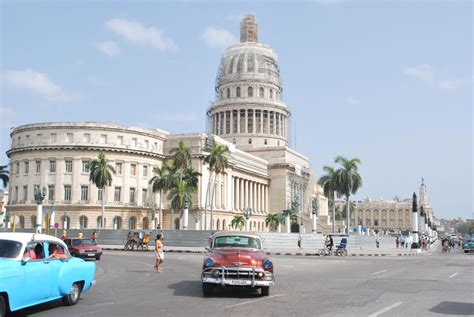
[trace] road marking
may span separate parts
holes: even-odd
[[[376,272],[370,274],[375,275],[389,271],[387,270],[381,270],[383,271],[380,271]]]
[[[278,265],[278,267],[285,267],[290,268],[294,268],[294,265]]]
[[[261,298],[249,301],[242,302],[237,304],[227,306],[224,308],[230,308],[237,307],[243,305],[250,304],[248,303],[253,303],[278,297],[286,295],[284,294],[276,294],[278,295],[274,295]]]
[[[368,316],[369,317],[376,317],[396,307],[402,304],[404,302],[397,302],[380,310]]]
[[[454,273],[453,274],[448,277],[451,278],[452,278],[459,274],[458,272]]]

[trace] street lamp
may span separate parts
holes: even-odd
[[[251,218],[252,214],[252,209],[249,207],[248,207],[243,211],[243,215],[246,220],[246,231],[249,231],[249,219]]]
[[[411,247],[413,249],[421,250],[420,249],[419,239],[418,224],[418,219],[417,202],[417,198],[416,193],[413,193],[412,204],[412,217],[413,221],[412,225],[413,237],[413,241]]]
[[[312,231],[313,233],[317,233],[317,215],[319,207],[318,202],[318,201],[317,197],[314,197],[312,201],[312,208],[313,224]]]
[[[188,230],[188,220],[189,206],[188,195],[185,191],[184,196],[184,202],[183,219],[183,230]]]
[[[290,218],[291,212],[293,210],[286,209],[288,210],[283,210],[283,215],[285,216],[286,228],[287,233],[290,233],[291,231],[291,222]]]
[[[193,218],[195,222],[196,226],[196,230],[200,230],[199,225],[200,215],[199,211],[197,211],[193,214]]]
[[[37,187],[35,187],[34,196],[35,199],[37,204],[37,208],[36,227],[36,233],[42,233],[42,222],[43,214],[42,205],[47,193],[47,191],[46,187],[42,187],[42,191]]]

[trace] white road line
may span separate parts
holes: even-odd
[[[452,278],[459,274],[458,272],[454,273],[453,274],[448,277],[451,278]]]
[[[294,267],[294,265],[278,265],[278,267],[295,268]]]
[[[380,310],[368,316],[369,317],[376,317],[396,307],[402,304],[404,302],[397,302]]]
[[[255,300],[247,301],[232,305],[227,306],[224,308],[230,308],[237,307],[243,305],[250,304],[248,303],[253,303],[261,301],[266,300],[277,297],[283,296],[286,294],[276,294],[278,295],[274,295],[257,299]]]
[[[383,271],[380,271],[376,272],[370,274],[375,275],[389,271],[387,270],[381,270]]]

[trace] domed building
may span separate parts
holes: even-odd
[[[283,88],[276,54],[269,46],[258,42],[258,27],[254,15],[246,15],[240,26],[240,42],[228,47],[222,56],[216,80],[216,100],[207,111],[208,133],[170,134],[162,130],[126,127],[115,123],[81,122],[37,123],[17,127],[11,132],[12,148],[6,153],[10,159],[10,192],[7,212],[18,217],[18,227],[34,228],[36,204],[33,195],[35,189],[47,188],[44,210],[54,210],[55,221],[63,228],[97,228],[101,221],[100,206],[103,198],[106,206],[104,221],[107,229],[151,229],[153,215],[159,208],[159,193],[153,193],[149,184],[154,167],[162,166],[169,156],[170,150],[177,147],[178,141],[183,141],[192,151],[192,167],[202,174],[197,191],[192,198],[189,220],[189,229],[210,228],[229,231],[233,217],[250,209],[249,230],[268,231],[264,218],[270,213],[276,214],[289,209],[296,211],[299,220],[295,230],[312,230],[313,204],[318,201],[319,231],[328,229],[327,201],[318,185],[307,158],[288,146],[288,128],[290,112],[281,98]],[[229,146],[229,167],[215,178],[216,194],[213,203],[213,223],[205,209],[209,170],[201,158],[206,155],[205,149],[211,140]],[[87,162],[96,158],[99,152],[104,152],[111,165],[118,171],[103,194],[88,179]],[[154,225],[163,229],[180,229],[181,223],[180,212],[171,209],[165,195],[161,198],[163,213],[156,217]]]

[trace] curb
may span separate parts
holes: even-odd
[[[370,253],[364,254],[352,253],[348,253],[348,256],[355,257],[387,257],[418,256],[430,256],[431,252],[429,253],[399,253],[395,254],[385,253]],[[317,253],[303,253],[297,252],[293,253],[289,252],[266,252],[265,255],[282,256],[295,256],[300,257],[307,256],[305,257],[312,256],[316,256],[318,257],[321,256]],[[164,250],[164,252],[169,253],[176,253],[199,254],[205,254],[209,252],[204,250],[203,251],[195,250],[182,250],[170,249],[168,250]],[[126,251],[122,248],[117,248],[102,248],[102,250],[113,251]],[[145,250],[139,252],[154,252],[151,250]]]

